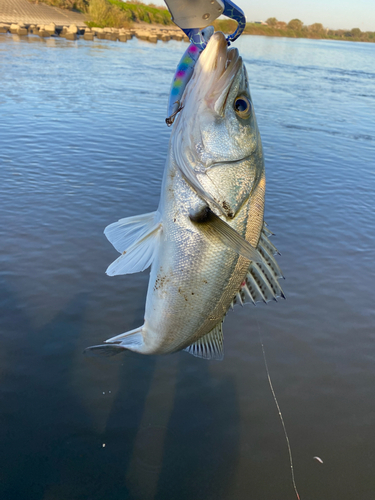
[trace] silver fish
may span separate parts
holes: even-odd
[[[213,35],[198,61],[182,98],[182,110],[177,117],[172,132],[161,192],[160,204],[156,212],[122,219],[106,228],[105,235],[122,255],[106,269],[109,276],[139,272],[151,265],[144,324],[139,328],[106,340],[104,345],[88,348],[109,355],[128,349],[145,354],[168,354],[184,349],[195,356],[208,359],[223,359],[222,322],[229,308],[235,303],[268,301],[284,295],[278,281],[282,274],[274,256],[278,252],[268,238],[271,233],[264,223],[265,172],[261,140],[250,95],[247,72],[237,49],[228,47],[224,35],[218,32]]]

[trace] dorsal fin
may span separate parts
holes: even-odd
[[[257,247],[257,249],[262,257],[262,262],[252,262],[249,267],[246,277],[239,291],[233,300],[233,304],[241,304],[249,302],[254,303],[262,301],[267,303],[271,300],[276,300],[279,296],[286,298],[279,283],[278,279],[283,277],[282,273],[274,257],[274,255],[279,253],[274,245],[269,241],[268,236],[272,234],[264,223],[261,235]]]
[[[223,360],[224,356],[223,345],[223,340],[222,321],[207,334],[183,350],[189,353],[196,357],[207,359]]]

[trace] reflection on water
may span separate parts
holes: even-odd
[[[145,357],[130,352],[107,360],[84,357],[83,348],[141,325],[149,272],[109,279],[103,272],[117,254],[101,233],[106,225],[120,218],[156,209],[170,130],[164,124],[170,81],[185,44],[177,42],[152,45],[134,40],[124,44],[0,35],[0,236],[2,244],[0,255],[0,402],[0,498],[37,500],[204,499],[293,498],[285,439],[269,389],[259,341],[259,330],[264,340],[269,366],[293,449],[297,484],[302,499],[333,498],[349,500],[375,492],[373,443],[375,359],[373,294],[374,186],[375,47],[371,44],[242,36],[237,45],[246,63],[266,158],[267,180],[266,218],[282,256],[279,261],[285,275],[286,301],[234,310],[224,322],[225,359],[222,363],[201,361],[183,352],[169,357]],[[323,459],[323,465],[313,460],[316,455]]]

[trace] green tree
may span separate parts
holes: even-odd
[[[315,23],[309,26],[309,31],[315,34],[321,33],[324,29],[323,25],[320,23]]]
[[[266,21],[267,24],[272,27],[276,26],[277,22],[278,22],[276,18],[274,17],[270,17],[272,18],[268,18]]]
[[[361,31],[359,28],[353,28],[351,31],[352,36],[356,37],[360,37],[362,32]]]
[[[298,19],[292,19],[288,24],[288,28],[295,31],[301,30],[303,26],[303,22]]]

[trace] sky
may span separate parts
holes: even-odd
[[[288,22],[294,18],[300,19],[306,26],[317,22],[322,23],[325,27],[333,29],[346,29],[359,28],[363,31],[375,31],[375,0],[270,0],[259,2],[252,0],[232,0],[245,12],[248,21],[256,21],[265,20],[271,17],[276,17],[278,20]],[[153,0],[154,4],[160,5],[164,4],[163,0]],[[143,0],[147,3],[151,0]]]

